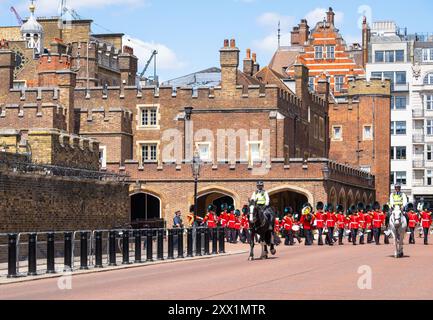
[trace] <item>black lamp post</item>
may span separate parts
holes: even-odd
[[[192,164],[192,171],[194,179],[194,223],[196,222],[197,210],[198,210],[197,203],[197,201],[198,179],[200,174],[201,164],[201,160],[199,155],[198,152],[195,152],[193,157]]]

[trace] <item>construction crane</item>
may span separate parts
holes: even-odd
[[[153,83],[156,84],[157,82],[156,68],[157,68],[156,60],[156,56],[158,53],[158,51],[157,50],[153,50],[153,51],[150,58],[149,59],[146,63],[145,67],[144,67],[142,72],[140,73],[139,78],[141,80],[151,80],[148,78],[143,78],[152,60],[154,61],[154,70]]]
[[[23,21],[21,17],[13,6],[11,6],[10,9],[11,12],[14,13],[15,16],[18,22],[19,26],[22,26],[23,25]]]

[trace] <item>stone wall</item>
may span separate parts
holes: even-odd
[[[28,232],[32,231],[39,232],[47,231],[86,230],[105,229],[122,226],[130,221],[130,204],[128,194],[128,186],[120,183],[95,181],[82,179],[78,180],[69,178],[17,173],[0,169],[0,233],[13,232]]]

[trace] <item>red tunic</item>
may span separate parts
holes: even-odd
[[[384,220],[384,217],[382,212],[376,212],[376,210],[373,214],[373,227],[376,228],[381,228],[382,225]]]
[[[431,224],[432,224],[432,220],[431,213],[424,211],[421,213],[421,217],[422,227],[425,228],[430,228]]]
[[[303,226],[304,230],[311,230],[314,222],[314,217],[312,217],[310,221],[307,220],[305,215],[303,215],[300,220],[300,222]]]
[[[357,215],[351,215],[349,219],[350,223],[349,224],[349,228],[352,229],[358,229],[359,227],[359,216]]]
[[[317,224],[316,225],[317,228],[322,229],[323,229],[325,225],[326,215],[325,213],[319,211],[315,213],[315,220]]]
[[[418,214],[412,211],[411,210],[408,214],[409,222],[408,221],[408,226],[411,228],[415,228],[417,224],[418,222],[419,224],[419,219]]]
[[[240,217],[235,217],[235,224],[234,228],[237,230],[240,230],[241,228],[241,221]]]
[[[232,229],[235,228],[236,218],[234,214],[232,213],[230,213],[228,217],[228,228]]]
[[[285,216],[282,221],[283,228],[287,231],[288,231],[292,230],[293,224],[293,218],[288,217],[290,216]]]
[[[207,221],[207,227],[210,228],[215,228],[216,226],[216,219],[214,213],[210,212],[205,216],[205,217],[203,221],[205,224]]]
[[[336,217],[336,223],[338,228],[340,229],[344,229],[345,227],[346,219],[344,215],[345,214],[338,214],[334,216]]]
[[[225,211],[221,213],[220,218],[221,225],[222,227],[226,227],[227,223],[228,216],[226,215],[228,215],[227,212],[226,213]]]
[[[247,215],[242,215],[241,222],[241,228],[246,229],[250,228],[249,227],[249,223]]]
[[[358,214],[358,218],[359,228],[364,229],[366,228],[366,224],[365,219],[366,214],[365,214],[361,212],[359,213]]]
[[[373,219],[371,214],[369,213],[368,213],[364,215],[365,225],[366,225],[366,229],[371,230],[372,230],[372,223]]]
[[[329,228],[335,227],[337,220],[337,215],[333,212],[328,212],[326,215],[326,226]]]

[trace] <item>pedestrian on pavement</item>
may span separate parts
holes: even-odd
[[[179,210],[175,212],[175,215],[173,219],[173,228],[183,228],[183,224],[181,216],[181,211]]]

